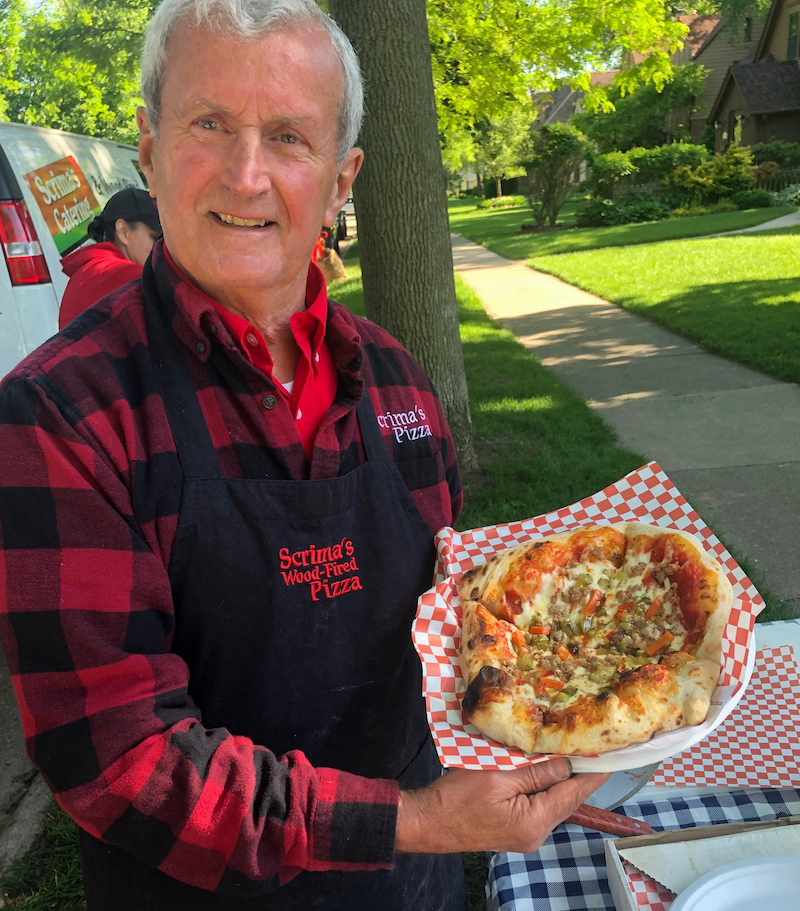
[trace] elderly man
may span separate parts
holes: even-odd
[[[456,520],[462,497],[451,439],[435,392],[416,362],[384,331],[329,301],[319,272],[308,264],[321,225],[333,223],[361,166],[362,152],[354,146],[362,111],[358,64],[345,37],[311,0],[163,0],[148,30],[143,61],[140,158],[164,231],[145,266],[141,281],[105,298],[17,367],[0,394],[0,521],[3,549],[1,632],[32,758],[79,829],[89,911],[196,909],[459,909],[465,902],[457,851],[498,849],[531,850],[603,781],[602,776],[571,776],[566,759],[507,773],[438,772],[420,692],[420,668],[409,637],[417,595],[431,583],[434,531]],[[397,438],[392,426],[402,420],[425,430]]]

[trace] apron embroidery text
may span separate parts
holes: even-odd
[[[352,591],[362,591],[362,585],[359,575],[348,575],[359,572],[352,541],[344,537],[340,543],[321,548],[311,544],[309,548],[291,553],[288,548],[281,548],[279,552],[281,575],[287,586],[302,584],[309,585],[312,600],[317,601],[322,597],[332,599]]]

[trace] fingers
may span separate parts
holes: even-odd
[[[573,776],[569,780],[558,783],[549,788],[544,794],[534,794],[529,796],[529,801],[538,818],[549,831],[562,822],[582,804],[589,796],[606,782],[610,776],[606,773],[587,773]]]
[[[521,793],[530,794],[546,790],[556,784],[569,779],[572,774],[571,762],[566,757],[558,757],[544,762],[527,765],[509,774],[517,776]]]

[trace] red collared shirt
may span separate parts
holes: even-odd
[[[310,460],[315,437],[323,418],[334,401],[337,381],[335,363],[325,339],[328,301],[326,285],[322,273],[316,265],[310,263],[306,288],[306,310],[295,313],[290,319],[290,327],[300,353],[291,392],[272,378],[273,362],[265,341],[259,330],[244,318],[232,312],[206,295],[185,277],[164,245],[164,253],[169,264],[185,282],[210,301],[231,336],[250,363],[272,380],[291,408],[296,428],[306,454]]]
[[[176,621],[169,569],[178,526],[183,472],[147,348],[145,303],[140,283],[133,283],[107,297],[15,367],[0,386],[0,636],[19,705],[28,751],[62,806],[86,831],[136,852],[144,845],[158,845],[158,867],[176,878],[212,891],[231,878],[262,881],[271,889],[303,870],[379,869],[393,863],[398,783],[311,766],[302,753],[273,754],[269,746],[223,732],[211,737],[191,699],[188,665],[170,648]],[[324,333],[338,373],[336,396],[318,430],[310,461],[303,450],[289,406],[272,381],[246,358],[211,302],[166,263],[161,239],[154,245],[149,276],[165,306],[226,479],[263,477],[264,460],[269,460],[270,477],[296,481],[343,477],[366,460],[356,406],[369,394],[388,453],[432,535],[458,518],[462,494],[453,445],[436,392],[415,359],[382,329],[330,300]],[[219,362],[229,380],[220,382]]]

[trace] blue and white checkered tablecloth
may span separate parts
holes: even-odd
[[[615,911],[608,882],[603,842],[611,836],[570,825],[558,827],[537,852],[529,854],[502,853],[493,855],[490,861],[487,884],[487,909],[494,911]],[[735,822],[768,821],[784,816],[800,815],[800,789],[766,789],[727,792],[708,796],[673,797],[669,799],[633,799],[617,808],[619,812],[645,820],[657,831]]]

